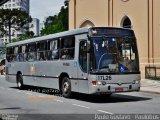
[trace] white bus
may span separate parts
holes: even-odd
[[[109,95],[113,93],[119,92],[123,92],[140,91],[140,79],[139,60],[137,48],[136,39],[133,30],[120,28],[110,27],[92,27],[88,28],[82,28],[74,30],[64,32],[31,39],[23,41],[7,44],[6,69],[6,80],[10,82],[15,82],[21,90],[25,85],[37,86],[58,89],[59,89],[64,97],[70,97],[72,92],[75,92],[89,94],[98,94],[105,93]]]

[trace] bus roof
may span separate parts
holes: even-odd
[[[54,38],[58,38],[72,35],[76,35],[86,33],[90,30],[88,29],[95,28],[111,28],[115,29],[113,28],[124,29],[129,30],[133,31],[133,30],[125,28],[117,27],[86,27],[82,28],[79,28],[63,32],[52,34],[44,36],[33,38],[21,41],[8,44],[7,43],[7,47],[13,47],[11,46],[21,45],[29,43],[32,43],[45,40],[50,40]]]
[[[9,47],[19,45],[30,43],[32,43],[45,40],[49,40],[55,38],[63,37],[73,35],[87,33],[89,28],[91,27],[84,27],[86,28],[81,28],[75,29],[68,31],[57,33],[44,36],[33,38],[21,41],[8,44],[7,43],[7,47]]]

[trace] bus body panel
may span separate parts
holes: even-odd
[[[67,73],[69,77],[69,78],[73,79],[72,84],[73,85],[72,88],[73,91],[78,92],[78,85],[76,81],[78,81],[77,78],[77,61],[75,60],[68,61],[66,60],[61,61],[57,60],[59,61],[47,61],[31,62],[27,63],[25,62],[16,63],[18,62],[12,63],[12,67],[10,67],[8,68],[9,72],[10,75],[6,75],[10,77],[8,79],[13,77],[14,76],[15,78],[19,70],[22,73],[24,81],[24,84],[29,85],[31,85],[43,87],[47,87],[52,88],[59,89],[59,78],[62,73]],[[16,79],[14,78],[9,81],[17,82],[13,79]],[[50,67],[53,66],[55,67]],[[14,71],[13,69],[14,66]]]

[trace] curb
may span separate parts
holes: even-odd
[[[140,92],[149,93],[160,94],[160,92],[154,91],[144,90],[140,90]]]
[[[160,92],[158,92],[146,91],[140,90],[140,92],[147,93],[160,94]]]

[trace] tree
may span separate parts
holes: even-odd
[[[1,36],[2,36],[6,35],[9,36],[9,42],[11,42],[11,29],[13,29],[17,31],[24,29],[26,29],[27,31],[29,22],[33,21],[32,20],[30,16],[24,11],[23,11],[16,9],[0,9],[0,26],[1,34],[0,32]]]
[[[16,42],[28,39],[33,38],[34,38],[34,32],[32,31],[27,31],[25,34],[18,38],[16,38],[12,39],[12,42]]]
[[[60,11],[58,15],[53,16],[49,16],[46,20],[45,24],[45,28],[41,30],[41,34],[42,36],[45,35],[56,33],[68,30],[68,3],[69,2],[65,1],[64,6],[62,6]]]

